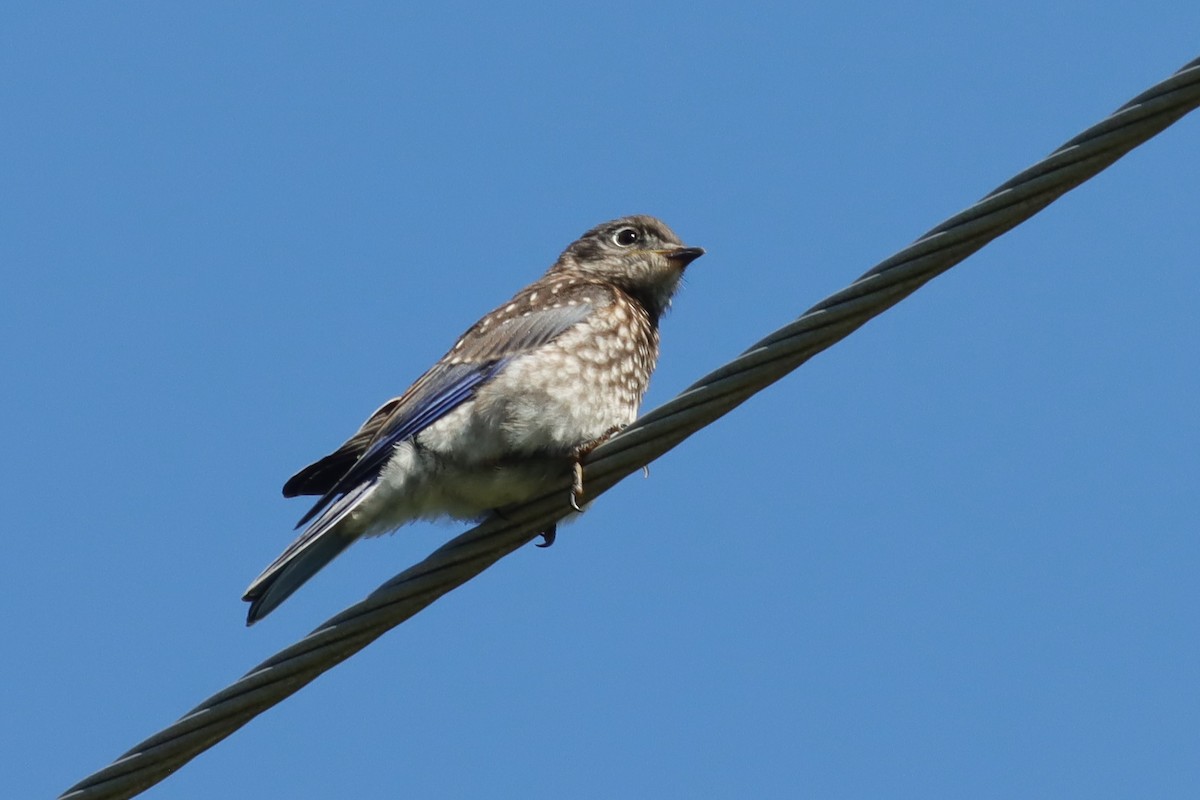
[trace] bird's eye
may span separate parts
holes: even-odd
[[[635,228],[629,227],[624,227],[617,231],[613,236],[613,240],[618,246],[625,247],[629,247],[635,244],[641,240],[641,235]]]

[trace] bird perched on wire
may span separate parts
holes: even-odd
[[[687,246],[661,221],[649,216],[631,216],[598,225],[568,247],[546,274],[472,326],[451,349],[402,395],[383,404],[338,450],[296,473],[283,487],[283,496],[316,495],[320,497],[296,527],[312,523],[246,590],[249,625],[262,618],[359,537],[385,533],[413,520],[438,518],[477,519],[496,509],[531,498],[569,473],[573,486],[564,501],[577,511],[584,489],[581,459],[594,447],[634,420],[658,356],[658,327],[685,270],[705,250]],[[543,532],[546,546],[554,541],[554,528]]]

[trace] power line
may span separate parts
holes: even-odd
[[[1087,180],[1200,105],[1200,57],[972,205],[867,272],[848,287],[817,304],[792,323],[772,333],[731,362],[705,376],[668,403],[647,414],[590,454],[585,467],[589,495],[595,497],[844,337],[1072,189]],[[300,641],[273,656],[178,720],[64,793],[59,800],[114,800],[133,796],[163,779],[188,761],[439,598],[530,541],[567,511],[565,482],[533,501],[513,508],[460,535],[321,626]]]

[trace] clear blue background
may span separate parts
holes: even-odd
[[[241,590],[287,543],[304,504],[279,498],[283,479],[342,440],[380,402],[404,389],[466,326],[540,273],[586,227],[624,213],[655,213],[707,250],[664,326],[663,358],[647,402],[656,405],[1200,53],[1200,4],[1176,0],[1111,7],[1038,1],[1002,4],[656,5],[7,3],[0,15],[0,336],[3,536],[1,756],[5,797],[53,797],[462,529],[428,524],[355,547],[258,627],[245,629]],[[669,455],[604,498],[550,550],[523,549],[224,741],[147,794],[159,798],[268,797],[1200,797],[1200,525],[1199,521],[1200,118],[1189,118]]]

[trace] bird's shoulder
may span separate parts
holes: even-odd
[[[585,307],[593,310],[607,306],[617,301],[618,292],[615,288],[594,279],[571,275],[558,275],[550,274],[521,289],[507,302],[499,306],[484,316],[465,333],[464,338],[471,338],[483,336],[514,320],[541,313],[552,314],[558,310]]]
[[[487,360],[549,343],[567,330],[584,321],[593,313],[620,301],[620,292],[613,287],[589,278],[570,275],[556,275],[552,273],[525,287],[510,299],[481,318],[458,339],[442,361]]]

